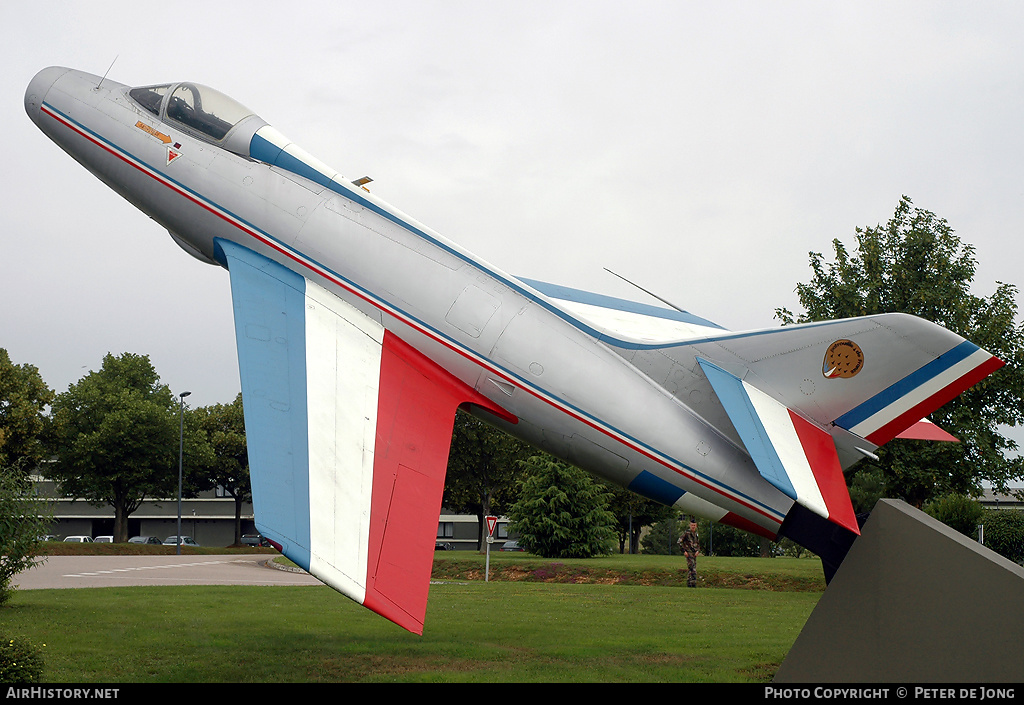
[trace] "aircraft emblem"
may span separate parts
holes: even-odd
[[[864,354],[860,347],[852,341],[847,339],[842,339],[834,342],[830,345],[825,355],[822,368],[823,376],[829,379],[844,378],[851,378],[858,374],[863,367],[864,359]]]

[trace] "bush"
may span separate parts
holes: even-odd
[[[981,521],[983,508],[980,503],[966,496],[958,494],[948,494],[930,501],[923,509],[930,516],[966,536],[976,538],[978,525]]]
[[[16,638],[0,638],[0,683],[37,683],[41,681],[43,666],[42,650],[23,637]]]
[[[984,533],[984,543],[990,549],[1016,563],[1024,563],[1024,511],[1010,509],[1001,510],[986,510],[983,515]]]

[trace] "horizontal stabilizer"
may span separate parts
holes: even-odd
[[[903,439],[948,442],[959,442],[959,439],[954,436],[927,419],[922,419],[897,435],[896,438]]]
[[[830,434],[747,382],[705,359],[697,359],[762,477],[795,501],[818,515],[855,533],[860,533],[842,472],[835,445]]]
[[[294,562],[336,590],[414,633],[422,633],[443,486],[456,408],[463,403],[477,404],[514,423],[515,418],[437,365],[380,323],[320,286],[248,248],[217,239],[218,256],[230,271],[256,527]]]

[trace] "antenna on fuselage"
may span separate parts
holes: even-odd
[[[672,308],[682,313],[687,313],[687,312],[675,305],[633,282],[605,267],[604,270],[619,278]]]
[[[114,60],[111,63],[107,70],[103,75],[94,90],[99,90],[103,81],[106,77],[110,70],[111,70],[119,55],[116,55]]]

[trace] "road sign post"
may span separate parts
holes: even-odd
[[[487,516],[485,518],[487,529],[485,561],[485,582],[489,582],[489,569],[490,549],[493,542],[493,536],[497,520],[497,516]]]

